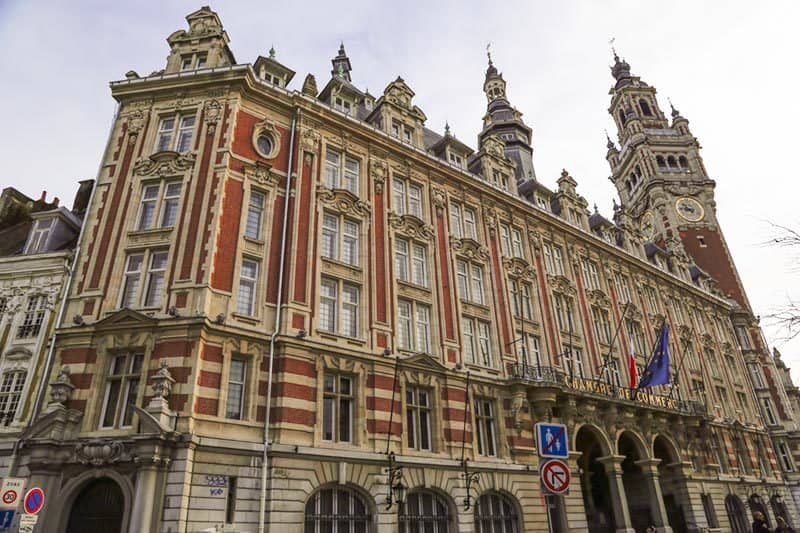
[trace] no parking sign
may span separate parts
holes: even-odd
[[[23,501],[24,513],[33,515],[36,514],[44,507],[45,497],[43,490],[38,487],[34,487],[27,492]]]

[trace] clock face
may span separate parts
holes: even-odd
[[[702,219],[704,215],[704,210],[701,204],[693,198],[687,197],[677,198],[675,205],[676,210],[679,215],[686,220],[692,222],[696,222]]]
[[[640,228],[642,232],[647,239],[652,239],[655,229],[654,224],[654,217],[652,211],[646,211],[642,216],[640,220]]]

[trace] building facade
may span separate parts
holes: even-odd
[[[119,109],[103,159],[62,321],[58,329],[47,404],[20,439],[17,474],[44,488],[50,498],[38,530],[60,532],[101,524],[110,531],[212,531],[402,532],[638,531],[745,531],[755,510],[799,524],[789,479],[797,464],[793,405],[753,314],[717,221],[713,185],[687,121],[675,110],[666,118],[651,88],[615,55],[609,112],[618,125],[618,142],[608,141],[607,157],[620,200],[611,220],[590,209],[567,170],[550,190],[534,172],[532,130],[511,103],[503,76],[490,60],[483,87],[488,105],[475,150],[451,133],[431,131],[410,87],[398,76],[377,98],[354,85],[352,64],[342,44],[332,62],[331,77],[321,90],[309,74],[298,91],[287,88],[296,73],[270,53],[251,64],[236,62],[218,15],[206,7],[187,16],[188,29],[170,34],[166,68],[143,78],[133,71],[110,86]],[[562,422],[568,427],[572,481],[567,495],[551,496],[541,490],[533,424],[544,421]],[[630,351],[641,373],[663,324],[670,326],[674,384],[638,392],[631,388]]]

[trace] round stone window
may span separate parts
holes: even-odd
[[[272,153],[274,149],[275,145],[274,141],[271,135],[265,132],[261,132],[257,137],[256,142],[256,146],[259,153],[264,157],[272,157]]]

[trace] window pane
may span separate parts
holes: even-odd
[[[107,384],[106,392],[105,409],[102,418],[102,427],[113,427],[116,414],[120,391],[121,381],[115,380]]]
[[[345,171],[344,175],[345,179],[344,188],[356,195],[358,195],[359,167],[359,161],[351,158],[347,158],[345,164]]]
[[[330,189],[339,188],[339,178],[340,156],[337,152],[329,150],[326,153],[325,176],[325,186]]]

